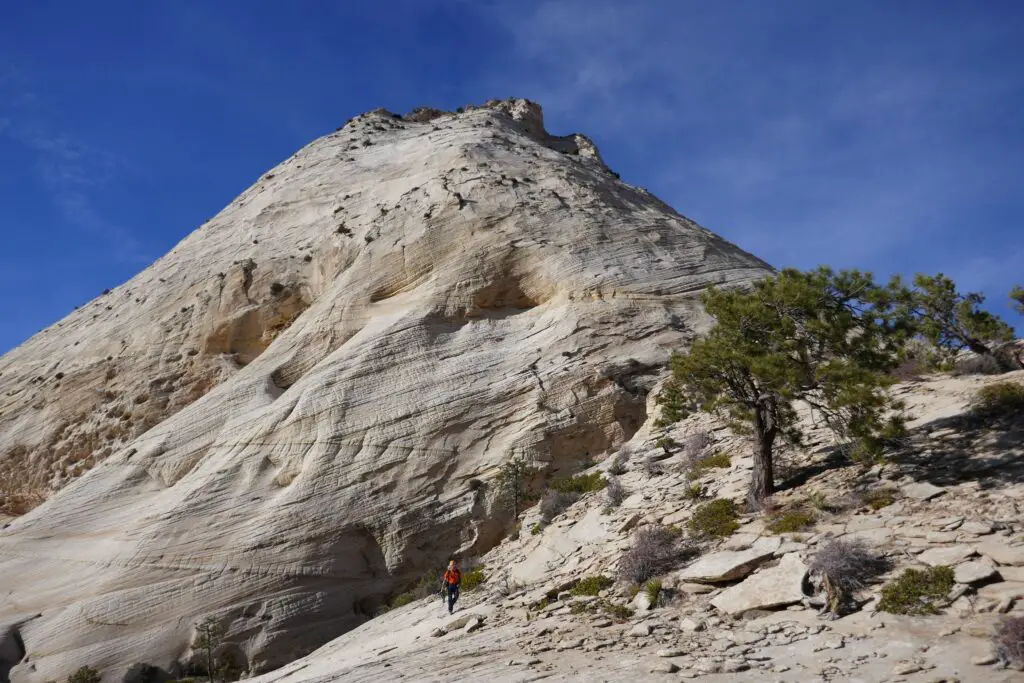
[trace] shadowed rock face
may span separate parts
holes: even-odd
[[[13,667],[12,681],[56,679],[87,663],[119,676],[141,662],[167,668],[187,654],[192,622],[215,615],[255,671],[281,665],[364,621],[387,596],[450,554],[480,554],[499,540],[510,520],[476,479],[487,481],[507,458],[521,454],[550,476],[561,476],[628,439],[646,419],[646,395],[668,355],[707,323],[695,297],[709,284],[740,284],[766,274],[769,266],[684,218],[647,193],[616,180],[586,137],[548,137],[537,105],[522,100],[489,103],[460,115],[428,113],[412,123],[379,111],[358,117],[281,164],[152,266],[0,359],[0,451],[7,495],[22,489],[41,499],[58,486],[61,492],[0,530],[0,628],[14,624],[31,661]]]

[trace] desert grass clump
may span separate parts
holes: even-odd
[[[663,526],[647,526],[638,530],[634,535],[632,544],[621,557],[619,563],[619,575],[625,582],[635,585],[642,585],[651,578],[667,573],[678,564],[693,556],[695,550],[678,534]]]
[[[766,526],[767,530],[774,534],[793,533],[803,531],[814,524],[815,518],[810,512],[802,509],[794,509],[776,515],[770,518]]]
[[[938,614],[938,608],[934,602],[944,600],[954,586],[954,572],[949,566],[937,566],[922,570],[908,568],[898,577],[884,586],[878,606],[879,610],[895,614],[918,615]]]
[[[579,499],[580,495],[573,491],[568,491],[553,489],[548,489],[542,497],[539,506],[543,523],[547,524],[564,511]]]
[[[988,419],[994,419],[1009,418],[1020,415],[1024,410],[1024,384],[1010,381],[1004,381],[991,384],[980,388],[975,394],[972,401],[972,413],[979,418]]]
[[[651,608],[656,607],[662,594],[663,582],[657,578],[652,578],[647,581],[644,586],[644,591],[647,598],[648,604]]]
[[[819,549],[811,563],[810,571],[821,578],[826,597],[826,605],[829,611],[837,615],[849,604],[855,591],[862,589],[871,581],[890,569],[891,564],[888,559],[872,551],[864,542],[857,540],[836,539]]]
[[[614,583],[614,579],[601,575],[598,575],[581,578],[569,591],[572,596],[597,596],[601,591],[611,587]]]
[[[895,493],[892,489],[884,488],[870,490],[861,495],[861,501],[873,510],[878,510],[893,504],[896,499]]]
[[[997,626],[992,638],[992,642],[996,656],[1005,663],[1019,667],[1024,667],[1024,616],[1004,618]]]
[[[715,499],[698,507],[689,521],[687,525],[692,536],[703,538],[724,538],[730,536],[739,526],[735,505],[731,500],[723,499]]]

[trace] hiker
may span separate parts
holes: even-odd
[[[447,569],[444,574],[443,579],[444,588],[447,596],[448,608],[449,614],[453,613],[454,606],[459,596],[459,588],[461,581],[461,573],[455,560],[451,560]]]

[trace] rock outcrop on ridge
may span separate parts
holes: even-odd
[[[286,663],[366,620],[383,600],[449,553],[478,554],[496,545],[510,523],[487,484],[503,461],[520,455],[542,467],[538,477],[563,477],[629,439],[646,419],[647,395],[667,357],[707,323],[696,298],[707,285],[741,285],[769,272],[766,264],[682,217],[650,194],[617,180],[585,136],[549,137],[536,104],[511,99],[456,114],[421,109],[404,119],[381,110],[361,115],[268,172],[229,206],[132,280],[104,294],[0,359],[0,492],[14,514],[48,500],[0,529],[0,673],[15,681],[49,681],[87,663],[118,677],[141,662],[169,670],[187,654],[194,621],[212,615],[224,626],[243,665],[257,672]]]

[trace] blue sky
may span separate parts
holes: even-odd
[[[817,0],[690,1],[548,0],[390,0],[386,3],[147,0],[76,2],[35,1],[0,5],[0,353],[146,266],[233,199],[267,169],[355,114],[380,106],[401,112],[422,104],[445,108],[515,95],[541,102],[552,133],[584,132],[596,140],[608,164],[632,184],[644,185],[683,213],[776,265],[862,267],[884,277],[893,272],[946,271],[964,288],[986,292],[991,309],[1021,324],[1006,302],[1006,291],[1024,276],[1024,3],[1009,1],[822,2]]]

